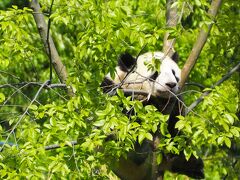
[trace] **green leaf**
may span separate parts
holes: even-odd
[[[97,122],[93,123],[94,126],[99,127],[103,126],[105,124],[105,120],[98,120],[100,121],[95,121]]]
[[[50,117],[50,125],[52,126],[56,126],[57,121],[56,121],[55,117]]]
[[[192,152],[190,148],[186,148],[185,150],[184,148],[184,154],[186,158],[186,160],[189,160],[192,154]]]
[[[145,136],[148,140],[152,141],[153,139],[153,138],[152,134],[148,133],[146,133]]]
[[[37,111],[36,110],[39,108],[37,106],[32,104],[33,105],[29,106],[29,109]]]
[[[94,156],[90,156],[86,159],[89,161],[94,161],[95,160]]]
[[[218,112],[217,111],[213,111],[212,114],[212,119],[215,120],[218,114]]]
[[[239,137],[240,135],[240,134],[238,130],[234,128],[229,130],[232,131],[230,132],[234,135],[232,136]]]
[[[141,37],[139,39],[140,46],[143,47],[144,45],[144,39],[145,38]]]
[[[224,115],[230,123],[231,124],[235,123],[234,122],[234,118],[229,114],[227,113]]]
[[[67,107],[70,112],[74,111],[74,106],[72,102],[73,101],[68,101],[67,106]]]
[[[230,131],[229,130],[229,127],[227,123],[223,122],[221,122],[222,125],[226,132]]]
[[[42,113],[41,111],[38,115],[38,119],[39,117],[40,119],[44,117],[45,113],[43,110]]]
[[[178,1],[177,1],[173,3],[172,2],[171,8],[177,7],[178,5]]]
[[[70,147],[72,147],[73,146],[71,142],[72,141],[65,141],[64,146],[65,144],[68,145]]]
[[[190,124],[189,123],[185,123],[185,128],[186,132],[191,133],[192,133],[192,128]]]
[[[134,123],[131,123],[131,128],[129,129],[134,129],[139,127],[140,125],[140,124],[136,122],[132,122]]]
[[[219,137],[218,137],[217,141],[218,145],[222,145],[222,144],[224,140],[225,139],[221,136]]]
[[[153,124],[152,128],[152,132],[155,133],[157,130],[157,124]]]
[[[153,112],[155,112],[157,110],[156,107],[155,107],[151,105],[148,105],[144,107],[145,110],[150,113]]]
[[[176,123],[175,128],[177,128],[179,130],[183,129],[185,125],[186,122],[182,120],[180,120]]]
[[[164,122],[163,121],[160,125],[160,131],[162,135],[166,136],[168,133],[168,129],[167,128],[168,124]]]
[[[105,112],[101,110],[99,110],[95,112],[96,115],[100,117],[103,116],[105,116]]]
[[[0,93],[0,103],[4,101],[5,101],[5,97],[3,93]]]
[[[157,166],[158,164],[159,166],[162,161],[163,157],[162,153],[158,153],[157,156]]]
[[[8,62],[10,61],[6,59],[4,60],[0,60],[0,67],[3,68],[7,68],[10,62]]]
[[[139,144],[143,144],[142,143],[145,138],[145,132],[141,132],[138,137],[138,140]]]
[[[199,0],[195,0],[195,4],[200,7],[201,5],[201,1]]]
[[[10,119],[9,121],[9,125],[12,125],[15,121],[15,119]]]
[[[121,89],[117,89],[117,93],[119,97],[124,98],[125,97],[123,91]]]
[[[18,9],[18,6],[14,5],[12,5],[12,8],[16,10]]]
[[[231,140],[229,138],[225,137],[224,136],[224,141],[226,146],[229,148],[231,147]]]
[[[91,103],[91,99],[89,95],[90,94],[84,93],[82,94],[85,101]]]

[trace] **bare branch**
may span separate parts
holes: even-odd
[[[152,156],[151,169],[152,177],[150,177],[154,180],[157,180],[163,178],[163,176],[164,174],[159,175],[158,170],[157,155],[157,150],[160,143],[159,135],[154,135],[153,140],[153,145]]]
[[[67,144],[65,144],[62,146],[58,145],[60,144],[55,144],[47,146],[44,147],[45,150],[50,150],[57,149],[62,147],[69,146],[69,144],[65,143]],[[11,142],[5,142],[7,141],[4,142],[0,141],[0,145],[4,145],[7,144],[11,146],[15,145],[17,145]],[[77,145],[77,141],[72,141],[69,143],[73,146]],[[3,147],[0,149],[0,153],[2,151]]]
[[[212,0],[211,6],[208,12],[209,16],[212,18],[212,21],[208,26],[207,30],[203,29],[203,28],[201,29],[197,39],[187,60],[184,65],[183,69],[182,70],[181,80],[179,84],[181,89],[184,85],[191,71],[196,63],[197,60],[206,42],[211,29],[214,22],[214,20],[217,14],[218,9],[220,8],[221,2],[223,0]]]
[[[54,43],[52,38],[49,34],[49,43],[50,47],[48,47],[48,41],[47,43],[48,35],[48,28],[43,15],[41,12],[40,6],[38,0],[32,0],[30,4],[30,6],[33,10],[33,14],[38,30],[41,37],[43,41],[45,49],[48,55],[50,55],[50,50],[51,52],[51,57],[48,57],[52,59],[52,63],[55,70],[61,83],[65,83],[67,79],[67,74],[66,69],[62,62],[61,61]]]
[[[172,7],[173,3],[177,2],[177,0],[167,0],[166,15],[166,21],[167,27],[175,27],[177,25],[178,21],[177,6]],[[164,43],[163,50],[164,54],[169,56],[171,57],[174,53],[175,51],[173,45],[174,47],[175,42],[175,38],[173,39],[168,39],[169,35],[169,33],[167,32],[164,37]]]
[[[237,71],[240,67],[240,62],[225,75],[210,88],[214,89],[217,85],[218,86],[225,81],[230,78],[233,73]],[[194,102],[187,108],[186,109],[186,114],[187,114],[195,108],[199,103],[203,101],[204,97],[208,95],[213,91],[211,90],[207,90],[209,91],[206,91]]]

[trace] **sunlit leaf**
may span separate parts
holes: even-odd
[[[0,93],[0,103],[4,101],[5,99],[5,97],[3,93]]]

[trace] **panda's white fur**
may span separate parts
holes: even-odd
[[[167,97],[171,96],[178,91],[179,87],[178,84],[181,75],[181,71],[176,62],[169,57],[165,55],[161,52],[149,52],[139,56],[136,61],[136,64],[132,72],[126,72],[122,70],[119,66],[116,67],[115,76],[113,80],[110,75],[111,74],[107,74],[106,78],[112,81],[116,84],[122,83],[121,88],[125,89],[142,90],[147,92],[154,96]],[[153,82],[149,79],[155,71],[149,70],[146,64],[151,63],[153,58],[161,61],[159,69],[161,70],[158,73],[157,77]]]

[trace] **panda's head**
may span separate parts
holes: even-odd
[[[114,78],[111,77],[110,74],[111,73],[107,74],[101,86],[103,87],[104,92],[109,92],[115,88],[119,88],[126,89],[134,91],[138,90],[145,91],[153,96],[162,97],[167,98],[172,96],[178,91],[179,87],[178,83],[180,80],[181,71],[175,61],[169,57],[164,55],[164,53],[160,52],[149,52],[139,56],[137,59],[133,57],[128,53],[122,54],[119,58],[118,66],[116,68]]]

